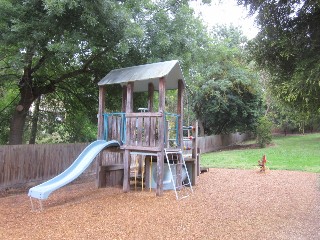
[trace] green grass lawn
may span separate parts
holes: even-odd
[[[258,160],[261,160],[262,156],[265,154],[267,158],[267,166],[272,170],[293,170],[313,172],[320,173],[320,133],[315,134],[284,136],[278,136],[273,138],[271,146],[264,148],[258,148],[220,151],[216,152],[201,154],[201,165],[206,167],[219,168],[228,168],[251,169],[255,168]],[[254,143],[253,141],[243,143],[243,145],[248,145]]]

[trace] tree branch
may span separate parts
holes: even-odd
[[[45,55],[41,57],[38,62],[31,70],[31,74],[37,71],[43,64],[47,58],[47,56]]]
[[[92,62],[96,59],[108,51],[105,49],[97,54],[93,55],[90,57],[88,59],[82,66],[81,68],[64,74],[57,78],[53,80],[48,80],[51,82],[50,83],[42,87],[36,88],[33,90],[35,96],[37,96],[43,94],[51,93],[55,91],[56,85],[62,82],[67,79],[71,78],[90,72],[89,67]],[[44,56],[42,60],[40,59],[38,64],[36,66],[40,67],[43,62],[45,61],[45,57]]]
[[[96,59],[102,55],[107,52],[107,49],[106,49],[101,52],[88,58],[88,59],[83,65],[81,69],[75,70],[75,71],[64,74],[60,77],[55,80],[51,81],[55,84],[59,83],[66,79],[77,76],[81,74],[89,72],[89,65]]]

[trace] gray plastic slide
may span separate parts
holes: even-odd
[[[100,151],[101,152],[104,148],[111,147],[118,147],[119,145],[118,141],[113,141],[98,140],[93,142],[83,150],[83,151],[73,163],[65,171],[53,178],[41,184],[31,188],[29,191],[28,196],[42,200],[47,199],[50,194],[54,191],[62,187],[76,179],[80,174],[84,172],[86,168],[90,165]]]

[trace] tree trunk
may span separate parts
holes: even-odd
[[[20,99],[18,105],[17,105],[13,114],[13,118],[11,120],[10,128],[9,143],[10,145],[21,144],[22,144],[23,140],[23,132],[28,112],[33,102],[37,97],[38,96],[35,97],[33,93],[32,86],[31,69],[27,67],[24,70],[24,75],[23,75],[19,84],[20,95]]]
[[[39,117],[39,113],[41,98],[41,96],[40,96],[36,99],[35,106],[35,107],[32,118],[32,124],[30,136],[29,144],[35,144],[36,137],[37,131],[38,121]]]
[[[10,127],[9,144],[11,145],[22,144],[23,140],[23,132],[28,112],[33,101],[28,100],[24,98],[20,99],[19,104],[16,108],[14,112],[13,117],[11,121]]]
[[[23,133],[27,115],[32,104],[40,95],[44,95],[55,91],[55,86],[66,79],[78,76],[85,73],[89,71],[88,66],[97,58],[108,50],[103,51],[100,53],[89,58],[87,62],[84,63],[82,68],[63,74],[59,77],[47,84],[42,86],[33,83],[32,75],[41,67],[46,59],[46,56],[42,56],[32,69],[32,62],[34,53],[33,49],[27,49],[25,56],[25,62],[26,64],[24,68],[23,75],[19,83],[20,100],[14,112],[11,121],[10,126],[9,145],[19,144],[23,144]]]

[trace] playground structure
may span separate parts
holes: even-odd
[[[197,143],[198,126],[196,122],[194,126],[183,127],[183,105],[185,84],[178,60],[174,60],[113,70],[99,82],[98,136],[98,140],[90,144],[80,155],[71,166],[62,173],[52,179],[29,190],[29,194],[32,204],[32,198],[45,199],[55,190],[71,182],[81,174],[95,158],[97,163],[96,176],[97,188],[122,185],[124,193],[130,191],[131,160],[137,156],[141,156],[139,163],[145,176],[142,180],[142,187],[144,180],[147,187],[156,189],[156,196],[162,196],[164,188],[164,175],[168,173],[173,186],[165,189],[174,189],[178,200],[177,190],[181,190],[184,185],[192,189],[192,185],[196,185],[196,178],[200,173],[199,157]],[[106,113],[106,85],[120,84],[122,88],[122,112]],[[166,90],[177,90],[177,113],[170,113],[166,112],[165,100]],[[134,92],[148,92],[148,107],[138,109],[139,113],[133,110]],[[158,106],[154,107],[155,91],[158,91]],[[168,164],[168,168],[165,172],[164,163]],[[183,154],[183,150],[188,151],[188,155]],[[151,182],[154,176],[156,182]],[[187,134],[184,138],[184,130]],[[184,145],[184,141],[189,144]]]
[[[161,196],[163,192],[163,184],[165,156],[165,149],[184,149],[184,131],[193,130],[193,135],[187,140],[192,141],[191,145],[185,148],[192,152],[189,157],[185,159],[187,168],[191,174],[191,181],[192,185],[196,185],[196,177],[200,172],[198,157],[198,151],[196,138],[197,134],[197,126],[191,127],[183,127],[183,105],[185,84],[178,60],[162,62],[120,69],[113,70],[98,83],[99,87],[98,135],[98,139],[111,140],[117,140],[120,144],[120,152],[123,163],[117,166],[109,163],[105,158],[109,149],[102,151],[98,160],[97,177],[97,186],[102,187],[106,186],[106,175],[111,174],[112,169],[118,170],[122,173],[121,166],[123,166],[123,191],[126,192],[130,191],[130,168],[132,156],[136,155],[140,155],[145,163],[145,185],[148,187],[152,186],[150,177],[152,169],[149,164],[156,164],[156,195]],[[122,112],[114,113],[105,113],[106,104],[106,86],[112,84],[121,84],[122,88]],[[177,113],[171,113],[166,112],[165,100],[166,90],[173,90],[177,88]],[[137,113],[133,111],[134,92],[148,92],[148,104],[147,108],[140,108]],[[158,91],[158,107],[154,106],[155,91]],[[181,171],[179,166],[177,172]]]

